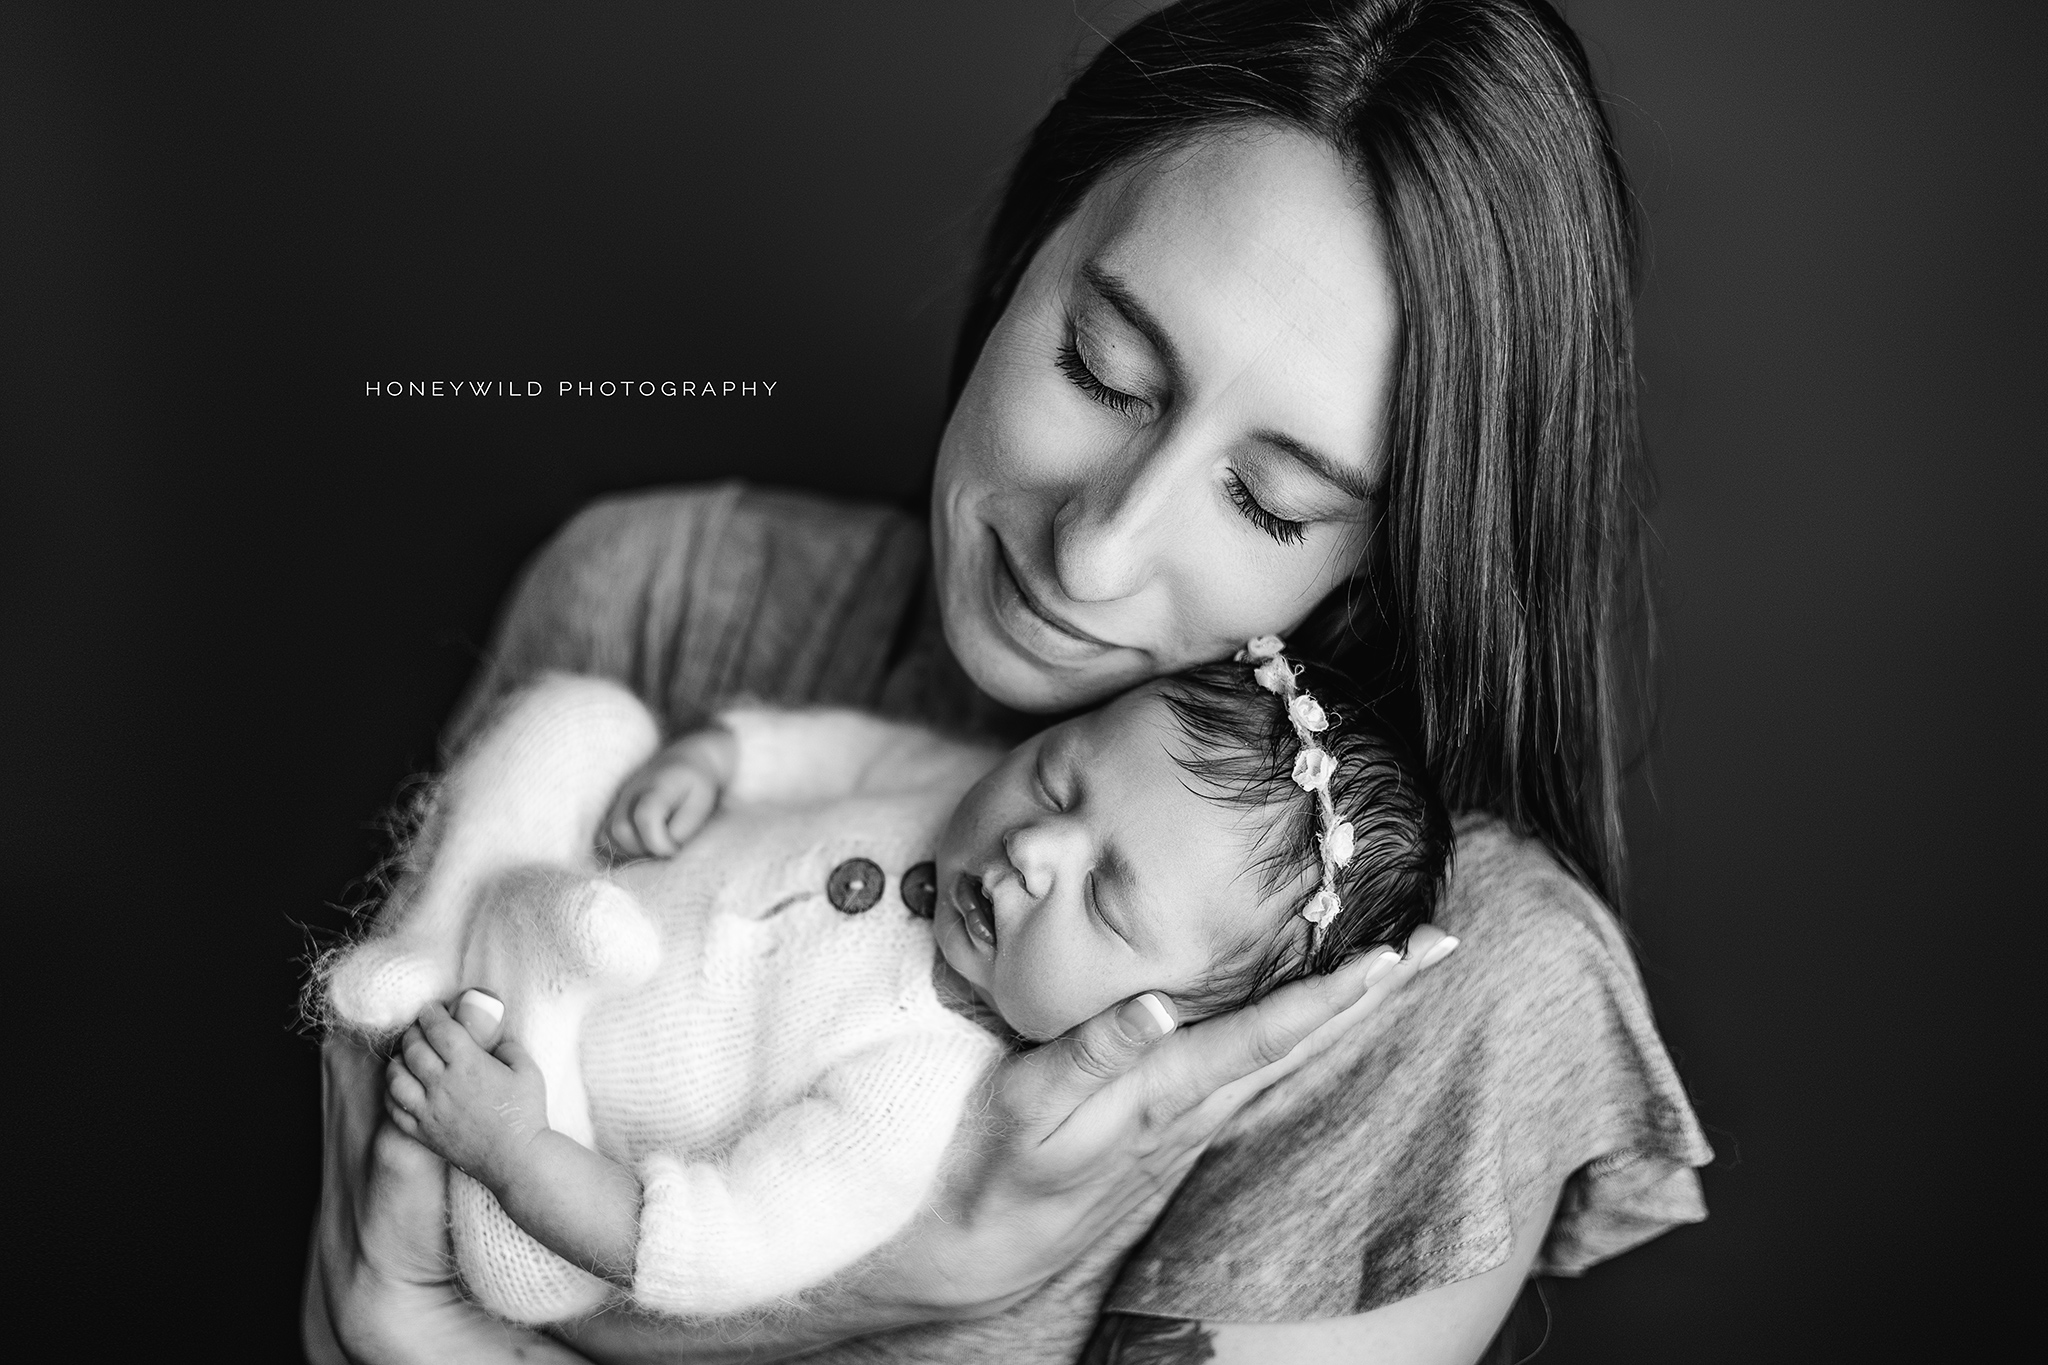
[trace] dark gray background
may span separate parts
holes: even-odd
[[[295,962],[378,850],[373,821],[404,776],[422,769],[514,568],[564,516],[595,493],[725,474],[914,502],[939,424],[944,367],[978,212],[1071,61],[1133,7],[1078,0],[763,5],[210,7],[204,16],[52,4],[0,10],[0,264],[6,764],[0,843],[14,909],[15,1127],[37,1154],[10,1168],[10,1227],[46,1282],[38,1324],[289,1353],[319,1137],[314,1048],[292,1030]],[[2041,811],[2033,635],[2039,627],[2040,6],[1884,0],[1580,0],[1568,8],[1592,49],[1647,210],[1653,261],[1642,312],[1649,429],[1662,482],[1664,720],[1632,829],[1640,869],[1630,917],[1661,1024],[1721,1157],[1705,1176],[1713,1217],[1549,1292],[1557,1323],[1545,1360],[1667,1362],[1957,1355],[2018,1286],[2018,1191],[2035,1185],[2017,1007],[2038,895],[2019,869]],[[773,400],[365,399],[366,379],[774,378]]]

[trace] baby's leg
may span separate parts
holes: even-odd
[[[598,678],[550,675],[514,696],[442,779],[429,821],[407,861],[416,869],[403,877],[388,901],[373,937],[347,951],[330,972],[327,995],[337,1021],[373,1034],[403,1028],[428,1001],[452,996],[468,926],[485,880],[513,866],[537,864],[596,871],[592,849],[600,822],[620,783],[659,748],[659,729],[652,715],[626,688]]]
[[[547,868],[520,868],[497,878],[483,891],[462,967],[463,984],[488,989],[505,1003],[504,1031],[524,1047],[545,1077],[547,1126],[587,1147],[596,1147],[578,1052],[584,1020],[595,1004],[644,984],[658,967],[662,950],[657,928],[629,893],[614,883]],[[457,1263],[467,1288],[490,1310],[516,1322],[547,1323],[578,1317],[602,1305],[611,1286],[565,1260],[516,1225],[485,1186],[455,1170],[449,1181],[450,1230]]]

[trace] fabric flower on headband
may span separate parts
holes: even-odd
[[[1322,748],[1303,748],[1297,755],[1292,774],[1293,781],[1305,790],[1321,793],[1326,791],[1335,767],[1335,760]]]
[[[1291,668],[1283,657],[1275,656],[1258,665],[1254,672],[1254,678],[1264,689],[1284,696],[1294,689],[1294,678]]]
[[[1343,907],[1340,899],[1334,891],[1325,888],[1318,891],[1307,908],[1303,912],[1303,916],[1318,930],[1342,911]]]
[[[1281,698],[1300,746],[1291,772],[1293,782],[1314,797],[1318,806],[1322,883],[1301,914],[1312,925],[1312,941],[1318,943],[1326,925],[1345,909],[1335,885],[1336,870],[1348,863],[1354,852],[1355,835],[1351,823],[1339,821],[1329,789],[1338,763],[1316,740],[1332,723],[1322,705],[1310,694],[1299,689],[1294,666],[1285,658],[1283,641],[1276,635],[1262,635],[1251,640],[1234,656],[1238,662],[1253,664],[1256,684]]]

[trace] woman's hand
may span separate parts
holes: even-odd
[[[440,1159],[383,1119],[384,1059],[352,1042],[332,1038],[323,1048],[324,1161],[322,1198],[310,1253],[302,1312],[303,1340],[313,1362],[541,1361],[567,1365],[585,1358],[548,1338],[504,1324],[461,1298],[454,1281],[445,1225],[445,1167]],[[496,1043],[497,1021],[465,1003],[458,1016],[485,1047]]]
[[[913,1320],[978,1316],[1001,1310],[1026,1296],[1114,1227],[1135,1240],[1211,1139],[1246,1102],[1327,1047],[1419,972],[1447,955],[1457,941],[1426,925],[1412,937],[1402,958],[1370,951],[1335,973],[1293,982],[1247,1007],[1162,1036],[1152,1012],[1131,1001],[1004,1065],[994,1079],[990,1117],[966,1168],[901,1246],[903,1255],[867,1288],[872,1294],[889,1285]]]

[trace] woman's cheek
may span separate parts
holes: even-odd
[[[1098,424],[1081,405],[1087,402],[1057,375],[1045,376],[1025,372],[1021,366],[991,403],[991,473],[1009,489],[1028,490],[1067,483],[1083,474],[1092,459],[1099,459],[1103,438]]]

